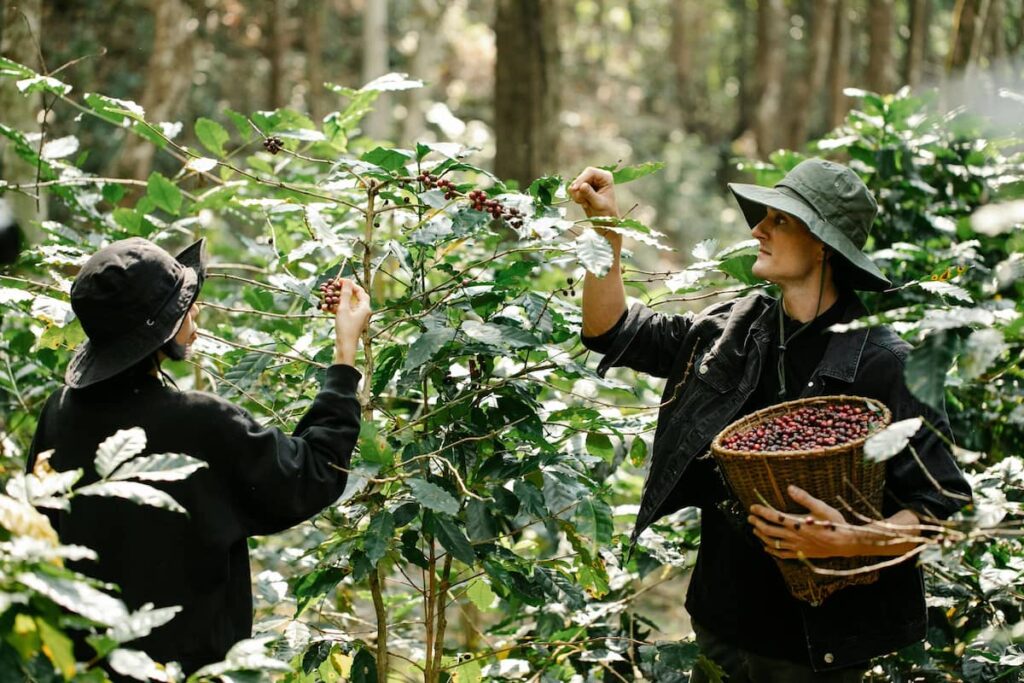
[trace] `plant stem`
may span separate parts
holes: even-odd
[[[437,591],[436,622],[436,627],[434,637],[434,658],[431,668],[432,676],[431,683],[438,683],[441,669],[445,631],[447,623],[445,606],[446,598],[450,585],[450,580],[452,561],[451,553],[448,553],[445,557],[441,581]]]
[[[377,683],[387,683],[388,673],[388,653],[387,649],[388,635],[387,617],[384,604],[378,565],[369,575],[371,593],[376,614],[377,628],[376,658],[377,666]]]

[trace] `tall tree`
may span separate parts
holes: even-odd
[[[559,56],[557,33],[556,8],[548,0],[498,0],[495,24],[497,54],[495,72],[494,123],[496,142],[495,172],[501,179],[513,179],[524,185],[532,179],[552,170],[557,154],[559,101],[558,90]]]
[[[320,121],[326,112],[323,84],[325,80],[323,64],[323,26],[326,18],[324,0],[306,0],[303,6],[303,36],[305,51],[307,83],[307,104],[309,112],[314,121]]]
[[[671,4],[670,53],[674,68],[677,104],[679,108],[681,125],[692,129],[699,77],[699,70],[696,63],[698,47],[704,34],[707,10],[691,0],[674,0]]]
[[[793,86],[791,106],[792,118],[789,129],[790,135],[788,146],[795,149],[803,145],[807,139],[807,133],[815,103],[820,100],[815,95],[822,90],[829,62],[829,48],[834,29],[836,0],[817,0],[813,5],[808,39],[809,43],[806,72],[803,78],[797,79]]]
[[[410,76],[430,82],[439,69],[443,55],[444,39],[444,30],[439,30],[444,24],[446,15],[453,4],[439,0],[417,0],[410,20],[417,32],[417,43],[409,66]],[[432,88],[428,87],[411,89],[406,92],[407,115],[403,124],[402,142],[407,145],[419,139],[424,131],[425,109],[431,97],[440,94],[431,92]]]
[[[926,0],[911,0],[910,5],[909,38],[905,61],[904,82],[912,88],[916,88],[921,82],[928,42],[928,16],[930,3]]]
[[[181,0],[150,0],[154,28],[152,50],[145,71],[145,85],[139,102],[144,109],[148,121],[155,123],[173,120],[182,109],[192,81],[195,52],[194,38],[198,24],[188,3]],[[135,178],[144,178],[149,175],[156,149],[153,144],[135,135],[128,135],[122,148],[118,166],[122,173]]]
[[[45,70],[45,66],[39,63],[41,56],[37,49],[38,41],[42,40],[42,0],[22,0],[18,2],[0,0],[0,54],[13,60],[39,70]],[[41,108],[41,98],[38,93],[25,97],[18,91],[13,79],[4,79],[0,84],[0,108],[4,123],[22,131],[31,131],[38,128],[37,115]],[[38,199],[27,194],[9,193],[7,197],[14,215],[29,241],[37,241],[42,234],[36,227],[36,222],[46,220],[47,216],[45,191],[40,187]],[[0,142],[0,154],[3,180],[13,183],[28,183],[36,180],[37,168],[18,157],[12,145],[3,138]]]
[[[285,91],[285,85],[287,78],[285,72],[285,65],[289,47],[290,37],[288,8],[286,0],[269,0],[268,19],[265,27],[266,43],[266,56],[269,63],[270,73],[267,105],[271,110],[284,106],[290,98]]]
[[[386,74],[389,70],[389,57],[390,39],[388,25],[388,3],[380,0],[365,0],[363,16],[363,56],[362,75],[364,83]],[[364,121],[364,133],[374,138],[386,138],[390,132],[390,97],[383,95],[377,100],[375,109]]]
[[[895,86],[895,77],[893,53],[893,41],[895,30],[893,0],[870,0],[868,9],[870,46],[867,73],[867,83],[870,90],[882,93],[891,92]]]
[[[757,57],[757,73],[759,89],[759,97],[754,116],[754,131],[758,155],[763,158],[783,144],[779,123],[779,118],[782,110],[783,82],[785,75],[786,46],[784,41],[785,29],[785,6],[783,0],[760,0],[758,4]]]
[[[849,78],[850,60],[850,24],[847,7],[846,0],[836,0],[836,4],[834,17],[835,21],[831,48],[828,77],[828,124],[831,129],[842,123],[849,108],[848,100],[843,91],[847,86]]]

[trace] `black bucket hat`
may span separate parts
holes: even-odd
[[[82,388],[112,377],[138,363],[157,350],[176,335],[192,305],[196,301],[205,278],[204,239],[198,240],[175,257],[146,239],[135,237],[112,243],[90,257],[78,274],[71,288],[71,305],[88,338],[77,348],[65,374],[65,383],[72,388]]]
[[[819,239],[833,249],[832,261],[834,270],[842,272],[851,286],[857,290],[882,291],[893,285],[862,250],[877,212],[877,203],[868,188],[852,170],[841,164],[813,157],[800,163],[772,188],[749,184],[733,183],[727,185],[736,198],[750,228],[756,226],[765,216],[769,207],[796,217]]]

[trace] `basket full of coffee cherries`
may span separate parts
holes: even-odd
[[[885,478],[885,463],[867,462],[863,456],[864,440],[891,423],[892,415],[888,408],[877,400],[853,396],[822,396],[780,403],[743,417],[723,429],[712,442],[711,450],[726,481],[745,512],[754,504],[767,505],[784,512],[802,514],[808,512],[784,494],[790,484],[795,485],[839,510],[850,524],[860,524],[880,516]],[[818,573],[805,561],[775,559],[793,596],[818,605],[829,595],[847,585],[869,583],[878,578],[876,571],[840,576]],[[829,558],[814,560],[815,566],[833,569],[853,569],[873,562],[872,558]]]

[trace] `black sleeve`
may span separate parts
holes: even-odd
[[[586,348],[605,354],[597,369],[598,374],[603,377],[611,367],[624,366],[657,377],[666,378],[686,334],[692,326],[694,317],[692,313],[678,315],[657,313],[641,303],[635,303],[612,329],[601,335],[594,337],[581,336],[581,340]]]
[[[47,442],[46,434],[48,429],[47,422],[50,411],[50,407],[61,393],[62,390],[57,390],[48,397],[40,413],[34,435],[26,459],[26,474],[30,474],[34,469],[39,454],[52,448]],[[42,507],[37,509],[49,519],[52,527],[59,531],[59,515],[57,511],[51,508]]]
[[[332,503],[342,494],[347,481],[347,469],[360,432],[360,405],[356,392],[361,373],[349,365],[335,364],[328,368],[323,386],[290,437],[278,429],[262,426],[247,412],[219,398],[211,398],[220,408],[214,412],[215,441],[218,452],[210,460],[220,470],[237,503],[239,517],[248,535],[261,535],[279,532],[313,516]]]
[[[886,471],[887,515],[900,508],[908,508],[921,515],[937,519],[946,519],[972,501],[972,489],[961,472],[947,443],[926,424],[918,432],[910,441],[909,447],[888,461]],[[945,412],[940,413],[915,398],[902,380],[904,368],[900,362],[896,375],[899,379],[892,383],[892,394],[887,404],[893,411],[893,422],[920,416],[952,443],[954,439]]]

